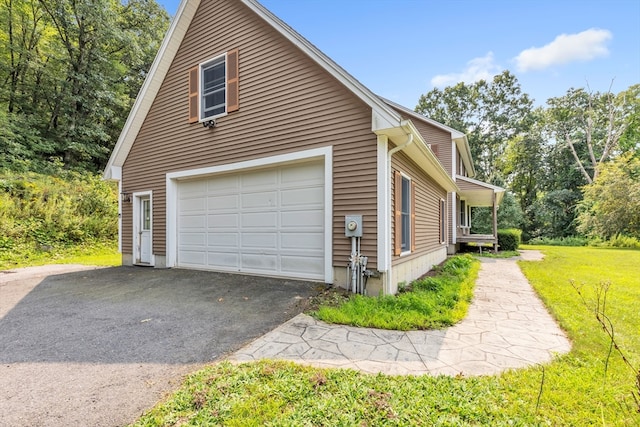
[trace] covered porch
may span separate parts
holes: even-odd
[[[497,222],[497,211],[506,190],[500,187],[463,176],[457,175],[456,182],[460,190],[458,194],[459,200],[459,210],[460,214],[458,219],[454,237],[454,242],[458,248],[462,244],[472,243],[477,245],[481,248],[484,246],[491,246],[496,253],[498,249]],[[472,234],[470,230],[472,221],[471,212],[471,207],[487,207],[491,208],[492,216],[492,234]]]

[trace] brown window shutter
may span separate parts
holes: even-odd
[[[401,211],[402,203],[401,205],[402,187],[402,177],[399,171],[394,171],[395,176],[394,183],[394,255],[399,256],[402,251],[402,236],[401,215]]]
[[[198,105],[199,103],[199,93],[198,89],[199,83],[199,66],[195,66],[189,70],[189,83],[188,81],[189,89],[189,123],[194,123],[199,121]]]
[[[410,227],[411,242],[410,243],[412,252],[416,251],[416,229],[415,225],[416,221],[416,211],[415,184],[413,180],[411,182],[411,186],[410,217],[411,218]]]
[[[227,112],[231,112],[239,110],[239,55],[238,48],[227,52]]]
[[[437,144],[431,144],[430,147],[432,151],[436,157],[439,155],[439,145]]]

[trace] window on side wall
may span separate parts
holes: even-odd
[[[411,199],[410,195],[411,181],[407,178],[403,176],[401,181],[402,185],[401,192],[402,193],[401,202],[401,251],[406,252],[410,250],[411,236],[410,218],[411,216]]]
[[[415,186],[412,180],[396,170],[395,175],[395,241],[394,254],[397,256],[409,253],[415,250]]]
[[[189,69],[189,123],[201,122],[217,118],[239,109],[239,60],[238,49],[224,53]]]

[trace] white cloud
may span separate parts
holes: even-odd
[[[606,43],[612,38],[612,34],[609,30],[595,29],[594,28],[575,34],[562,34],[556,37],[554,41],[542,47],[534,47],[524,50],[514,59],[519,71],[541,70],[552,66],[565,64],[576,61],[588,61],[598,57],[607,56],[609,52]]]
[[[460,82],[468,83],[467,84],[476,82],[480,80],[491,80],[495,75],[500,73],[501,67],[494,63],[494,57],[492,52],[488,52],[484,57],[475,58],[467,62],[467,68],[460,73],[455,73],[439,75],[434,76],[431,80],[432,87],[443,87],[453,85]]]

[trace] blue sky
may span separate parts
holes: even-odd
[[[523,90],[535,99],[536,105],[544,105],[549,97],[563,96],[570,87],[589,87],[594,91],[611,91],[617,93],[640,81],[640,0],[485,0],[260,0],[262,4],[287,23],[374,92],[413,109],[421,95],[436,87],[442,87],[462,81],[469,83],[481,78],[488,78],[507,69],[515,74]],[[173,17],[180,0],[158,0]]]

